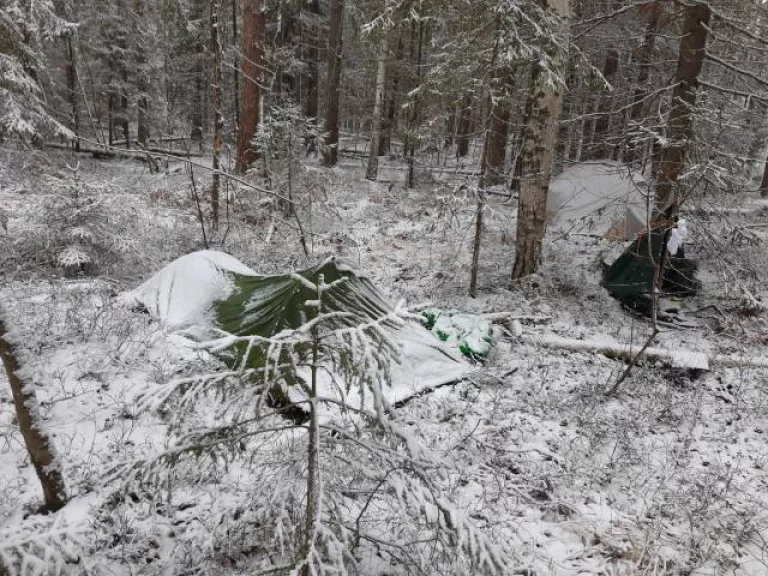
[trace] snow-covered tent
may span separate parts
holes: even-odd
[[[647,198],[648,191],[646,183],[640,175],[631,171],[625,166],[618,163],[603,162],[576,164],[563,171],[551,184],[548,195],[547,210],[551,226],[562,231],[595,233],[619,240],[630,240],[646,228]]]
[[[345,281],[336,285],[324,300],[324,309],[329,312],[354,310],[357,318],[378,319],[395,308],[366,277],[334,259],[330,259],[314,267],[294,273],[266,276],[258,274],[231,256],[217,251],[201,251],[181,257],[168,265],[139,287],[123,296],[128,303],[139,304],[160,321],[167,330],[182,333],[196,340],[203,340],[226,333],[241,336],[271,337],[283,330],[297,329],[306,322],[307,302],[311,303],[318,295],[310,288],[322,275],[325,283],[330,284],[344,276]],[[389,369],[392,384],[384,392],[389,402],[393,403],[420,391],[459,379],[470,371],[471,366],[453,350],[439,341],[417,321],[408,321],[403,324],[387,326],[392,339],[401,345],[400,361]],[[252,366],[264,361],[256,351],[245,346],[237,349],[241,359],[248,353],[247,363]],[[329,385],[328,394],[333,394],[334,387]]]

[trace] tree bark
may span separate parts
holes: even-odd
[[[75,136],[79,136],[79,115],[77,91],[76,87],[77,73],[77,64],[76,53],[73,44],[71,34],[67,36],[67,45],[68,61],[66,69],[67,92],[70,109],[70,122],[72,130]],[[79,151],[80,147],[80,140],[76,138],[74,142],[75,150]]]
[[[630,114],[630,126],[635,127],[640,122],[645,105],[645,100],[648,93],[648,84],[656,38],[660,26],[663,9],[659,2],[649,5],[650,12],[642,46],[638,49],[637,58],[639,69]],[[625,157],[627,163],[635,162],[639,160],[638,156],[645,146],[637,140],[637,136],[630,135],[629,143]]]
[[[492,186],[503,182],[507,143],[509,132],[510,104],[506,98],[501,98],[492,105],[489,128],[486,140],[486,150],[484,154],[485,170],[485,186]]]
[[[128,82],[128,77],[127,70],[123,67],[121,71],[122,75],[123,84],[120,90],[120,108],[121,114],[118,121],[122,129],[126,147],[130,147],[130,134],[128,108],[128,96],[126,91],[126,87]]]
[[[342,67],[342,41],[344,4],[343,0],[331,0],[329,9],[330,15],[328,45],[328,78],[326,100],[325,140],[324,159],[325,166],[332,167],[336,165],[338,158],[339,126],[339,89]]]
[[[417,144],[417,137],[419,121],[421,110],[421,97],[417,96],[412,103],[408,121],[408,125],[404,143],[404,152],[407,156],[408,162],[408,169],[406,182],[407,188],[413,188],[415,184],[415,155]],[[421,86],[422,70],[423,48],[425,29],[425,24],[421,20],[418,24],[416,54],[416,87]]]
[[[548,190],[553,170],[558,124],[562,103],[562,88],[546,76],[547,72],[539,66],[534,66],[532,74],[532,89],[526,106],[524,138],[522,156],[522,175],[520,183],[516,237],[516,257],[513,269],[513,279],[518,279],[533,273],[537,270],[541,256],[542,243],[546,228],[546,207]],[[559,20],[560,41],[566,45],[557,48],[558,54],[554,56],[555,73],[562,79],[566,76],[567,42],[569,30],[570,0],[547,0],[547,7]]]
[[[610,89],[604,89],[598,97],[597,118],[595,122],[593,141],[593,150],[592,157],[599,159],[605,159],[610,157],[611,147],[604,141],[607,135],[611,124],[611,112],[612,94]],[[619,54],[617,50],[610,48],[606,51],[604,66],[602,73],[605,80],[612,84],[614,81],[618,71],[619,59]]]
[[[219,36],[219,18],[220,0],[211,0],[210,25],[213,78],[212,86],[213,98],[214,131],[212,168],[213,168],[211,195],[211,216],[214,229],[219,225],[219,200],[220,178],[219,172],[220,166],[220,158],[222,146],[222,134],[224,123],[224,119],[222,107],[222,48]]]
[[[194,80],[194,99],[192,104],[191,125],[192,123],[190,137],[191,141],[197,144],[199,150],[202,150],[203,131],[203,114],[204,84],[203,79],[205,74],[204,69],[204,50],[201,30],[200,35],[195,41],[195,49],[193,70]],[[202,8],[197,15],[200,21],[203,19]]]
[[[706,50],[707,32],[711,16],[709,4],[697,2],[686,7],[683,34],[680,43],[675,79],[676,83],[672,95],[672,105],[667,124],[667,143],[662,150],[656,186],[656,218],[663,214],[671,204],[679,202],[681,196],[677,181],[684,168],[686,150],[693,135],[693,110],[695,106],[699,75],[701,71]]]
[[[146,147],[150,138],[149,117],[149,110],[150,102],[148,93],[150,85],[146,68],[147,64],[147,59],[143,44],[140,39],[138,29],[135,33],[138,40],[137,51],[137,88],[138,92],[137,109],[137,138],[140,145]],[[145,15],[145,6],[143,0],[135,0],[134,6],[137,15],[142,19]]]
[[[316,119],[318,116],[319,104],[319,65],[318,61],[319,55],[318,45],[319,37],[317,23],[316,21],[320,14],[320,5],[319,0],[310,0],[309,5],[309,10],[311,21],[311,26],[307,27],[303,35],[308,45],[307,66],[307,89],[305,105],[305,116],[310,119]]]
[[[765,164],[760,190],[761,197],[768,198],[768,159],[767,157]]]
[[[373,131],[366,173],[365,178],[369,180],[376,180],[378,172],[380,139],[383,127],[383,111],[386,86],[387,70],[387,61],[389,54],[389,31],[384,31],[379,49],[373,116]],[[387,7],[389,0],[385,0],[385,12]]]
[[[470,95],[466,95],[462,100],[461,107],[458,115],[456,141],[457,145],[457,149],[456,154],[457,158],[467,156],[469,151],[471,122],[471,108],[472,100]]]
[[[384,116],[382,132],[380,136],[379,147],[379,155],[382,156],[391,151],[391,143],[392,133],[394,129],[397,109],[397,103],[400,79],[400,75],[399,64],[403,57],[403,35],[398,33],[398,39],[394,62],[390,64],[389,80],[389,86],[386,92],[386,111]]]
[[[33,384],[24,380],[21,373],[18,355],[13,339],[9,337],[2,308],[0,306],[0,354],[11,389],[19,428],[24,440],[27,451],[42,487],[45,507],[50,511],[57,511],[67,503],[66,490],[59,462],[54,452],[51,441],[39,420],[39,409]]]
[[[235,49],[233,59],[234,91],[233,97],[234,103],[234,114],[233,112],[234,120],[233,126],[236,131],[239,124],[239,99],[240,89],[239,58]],[[237,0],[232,0],[231,4],[232,12],[232,41],[234,46],[237,46],[238,40],[237,9]]]
[[[245,0],[243,6],[242,63],[241,62],[242,82],[240,100],[239,126],[237,141],[237,154],[235,171],[243,174],[259,156],[253,141],[257,134],[261,112],[261,89],[259,85],[263,63],[265,36],[266,18],[261,6],[261,0]]]

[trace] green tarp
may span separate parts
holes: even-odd
[[[602,284],[614,297],[631,308],[646,314],[651,312],[653,297],[653,287],[656,267],[660,265],[665,244],[666,228],[658,228],[649,233],[640,234],[637,238],[614,263],[604,268]],[[677,257],[667,254],[664,266],[664,272],[661,289],[663,295],[687,296],[694,294],[701,286],[695,277],[697,266],[694,262],[684,257]]]
[[[339,264],[334,260],[328,260],[318,265],[295,273],[271,276],[232,274],[234,289],[229,297],[216,303],[214,307],[219,328],[236,336],[252,335],[271,337],[285,329],[297,329],[311,319],[312,309],[306,306],[306,302],[315,300],[319,294],[310,285],[319,283],[322,277],[324,283],[329,285],[343,278],[341,282],[328,289],[323,296],[323,312],[343,312],[347,314],[332,320],[340,326],[354,326],[384,317],[391,311],[391,307],[383,298],[368,279]],[[263,349],[254,346],[247,361],[248,366],[259,367],[264,364]],[[237,346],[239,360],[245,352],[246,344],[241,344]]]

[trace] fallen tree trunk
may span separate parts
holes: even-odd
[[[95,157],[104,157],[108,158],[119,157],[138,159],[145,161],[147,152],[166,156],[189,157],[202,157],[202,154],[194,153],[187,151],[176,151],[153,147],[130,149],[124,149],[106,145],[102,147],[85,147],[81,145],[79,149],[75,149],[65,144],[52,143],[48,143],[44,146],[48,148],[64,150],[75,153],[91,154]]]
[[[17,423],[30,459],[42,487],[45,507],[48,511],[54,512],[62,508],[67,503],[67,495],[60,461],[57,457],[50,438],[42,422],[34,384],[26,380],[22,374],[20,362],[15,340],[6,327],[4,311],[0,306],[0,355],[12,393]]]
[[[741,367],[768,368],[768,356],[764,355],[751,356],[735,354],[708,354],[691,350],[648,347],[642,355],[649,359],[662,361],[676,367],[710,371],[712,365],[724,367]],[[551,335],[538,336],[530,335],[525,335],[520,338],[521,342],[534,345],[577,352],[586,352],[603,355],[609,358],[631,361],[642,348],[642,344],[627,344],[574,339]]]

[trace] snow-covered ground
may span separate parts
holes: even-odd
[[[641,360],[613,397],[603,394],[626,368],[625,362],[602,355],[534,345],[536,336],[643,345],[650,328],[644,321],[629,315],[599,286],[601,259],[615,256],[622,247],[591,234],[548,234],[542,273],[517,285],[511,284],[516,201],[494,196],[488,208],[477,299],[466,296],[475,200],[458,186],[464,177],[450,168],[421,173],[417,188],[404,190],[402,165],[386,160],[378,183],[363,180],[361,163],[347,159],[331,172],[310,165],[302,172],[296,194],[307,207],[298,212],[311,254],[305,258],[294,217],[270,213],[253,191],[241,187],[231,198],[229,217],[214,235],[212,248],[229,252],[258,273],[282,272],[338,255],[353,263],[390,297],[471,314],[507,313],[521,318],[522,335],[507,334],[468,380],[415,398],[396,410],[396,418],[448,464],[443,488],[465,512],[515,559],[509,573],[567,575],[768,574],[768,367],[711,365],[705,372]],[[52,155],[38,161],[46,172],[66,174],[65,162],[81,161],[80,177],[97,185],[106,182],[133,198],[140,220],[122,232],[139,247],[127,266],[118,261],[91,279],[63,279],[44,267],[23,264],[23,247],[14,244],[22,214],[35,195],[46,192],[44,182],[17,151],[1,149],[0,204],[10,215],[4,250],[0,297],[23,341],[25,372],[36,384],[45,419],[63,461],[71,502],[56,516],[29,515],[40,500],[39,484],[24,452],[4,374],[0,378],[0,549],[47,551],[73,573],[144,574],[245,574],[260,553],[258,525],[245,534],[230,531],[261,491],[265,468],[243,460],[207,470],[205,478],[186,484],[190,464],[180,465],[177,480],[155,493],[124,492],[115,465],[156,455],[168,446],[167,422],[161,415],[138,412],[138,393],[186,375],[211,369],[211,358],[139,311],[131,310],[116,294],[137,287],[163,265],[203,246],[187,174],[176,164],[168,174],[150,175],[141,164]],[[685,303],[685,324],[662,327],[656,348],[758,357],[768,349],[768,321],[755,302],[768,302],[768,288],[760,274],[768,262],[764,245],[766,210],[743,199],[737,227],[721,223],[734,220],[732,200],[713,198],[688,215],[694,238],[686,254],[700,260],[703,292]],[[205,189],[206,175],[196,173],[198,189]]]

